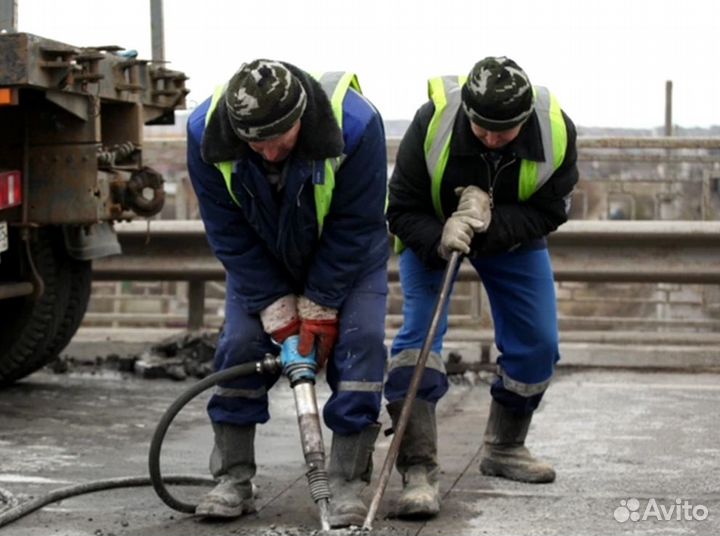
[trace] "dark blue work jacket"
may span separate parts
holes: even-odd
[[[294,68],[293,73],[299,76],[308,94],[308,105],[302,118],[298,142],[287,164],[284,189],[278,194],[269,182],[261,159],[222,122],[224,111],[220,104],[205,127],[210,98],[190,114],[188,125],[187,161],[191,180],[197,196],[208,239],[212,249],[227,271],[227,300],[239,300],[248,313],[257,313],[281,296],[292,293],[305,295],[321,305],[340,309],[347,293],[361,277],[387,264],[388,242],[385,215],[387,172],[384,130],[380,115],[365,98],[351,89],[344,98],[342,132],[333,118],[328,99],[318,84],[305,73]],[[344,159],[335,174],[335,186],[329,211],[319,234],[312,181],[323,181],[324,159],[341,155]],[[229,160],[235,161],[231,187],[239,206],[233,200],[215,163]]]

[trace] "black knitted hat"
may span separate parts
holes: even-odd
[[[462,90],[462,102],[464,110],[472,122],[490,131],[501,131],[511,129],[525,121],[532,112],[534,107],[533,89],[525,72],[511,59],[504,57],[487,57],[474,65]]]
[[[229,81],[225,94],[225,102],[230,122],[235,133],[242,139],[250,142],[267,140],[287,132],[302,115],[307,105],[307,95],[300,81],[280,62],[261,59],[242,65]]]

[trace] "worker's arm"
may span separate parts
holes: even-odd
[[[428,102],[419,109],[402,140],[397,154],[395,167],[389,185],[388,219],[391,232],[396,236],[422,260],[425,265],[436,268],[442,268],[446,262],[438,255],[438,248],[443,230],[443,224],[436,214],[431,197],[431,180],[427,170],[423,146],[427,127],[434,110],[432,103]]]
[[[339,308],[362,271],[371,270],[374,264],[379,268],[385,265],[389,252],[389,246],[385,216],[387,169],[384,129],[380,115],[357,93],[352,91],[347,94],[343,124],[346,157],[335,175],[335,184],[330,211],[326,218],[316,253],[309,270],[304,294],[311,300],[325,307]]]
[[[241,209],[234,203],[227,189],[222,175],[216,167],[205,162],[201,158],[200,145],[204,124],[206,102],[192,113],[188,122],[187,151],[187,161],[190,178],[198,199],[200,211],[206,230],[208,241],[216,257],[220,260],[228,274],[227,300],[239,300],[248,313],[258,313],[281,297],[292,293],[287,276],[247,221]]]

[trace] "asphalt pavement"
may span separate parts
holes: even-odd
[[[394,472],[374,527],[374,533],[392,535],[620,535],[629,534],[708,535],[720,533],[720,375],[715,373],[647,372],[604,368],[560,370],[531,426],[528,443],[532,451],[555,465],[558,475],[556,483],[541,485],[522,484],[479,474],[478,452],[490,401],[487,373],[470,373],[455,378],[451,390],[439,405],[442,512],[428,522],[403,522],[393,517],[394,502],[400,489],[399,476]],[[21,502],[61,487],[97,480],[147,474],[147,450],[155,425],[169,404],[191,383],[162,379],[150,380],[101,369],[57,374],[44,370],[0,392],[0,510],[12,501]],[[66,499],[30,514],[0,530],[10,536],[193,536],[230,535],[299,536],[320,534],[317,515],[307,489],[291,392],[283,380],[271,392],[271,421],[259,428],[257,440],[259,512],[227,523],[209,523],[167,508],[148,487],[104,491]],[[207,476],[207,460],[213,436],[204,411],[204,394],[182,412],[169,432],[163,450],[162,472]],[[373,489],[391,438],[381,435],[376,448]],[[197,501],[203,488],[173,487],[173,492],[188,502]],[[318,392],[320,402],[328,396],[328,389],[321,381]],[[382,422],[386,429],[390,420],[383,409]],[[325,430],[325,441],[329,448],[330,433]],[[333,531],[340,536],[351,531]]]

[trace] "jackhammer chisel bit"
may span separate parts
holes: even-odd
[[[315,379],[317,366],[314,353],[303,357],[297,350],[299,336],[290,336],[282,345],[281,359],[283,367],[283,374],[287,376],[293,391],[303,453],[308,470],[306,474],[310,491],[312,498],[318,506],[322,530],[329,530],[329,502],[331,495],[327,473],[325,467],[325,452],[315,389]]]

